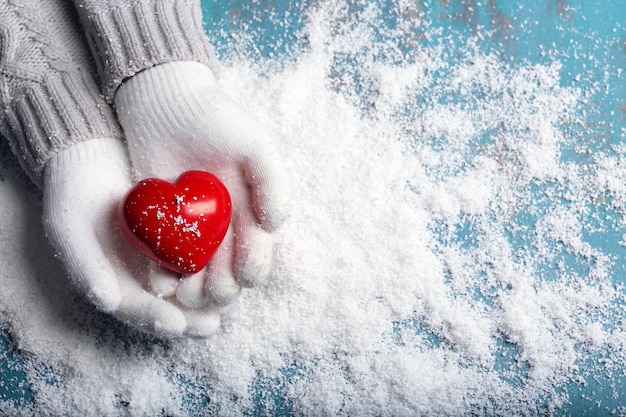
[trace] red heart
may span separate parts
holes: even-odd
[[[221,181],[211,173],[200,171],[189,171],[182,174],[174,184],[155,178],[145,179],[136,184],[128,193],[120,205],[118,214],[124,235],[137,250],[164,267],[182,274],[192,274],[198,272],[207,265],[225,236],[230,223],[231,211],[231,201],[228,191]]]

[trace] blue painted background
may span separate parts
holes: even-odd
[[[626,70],[626,2],[622,0],[592,1],[586,0],[464,1],[458,0],[417,1],[416,5],[433,27],[440,27],[443,35],[453,40],[447,58],[452,61],[461,53],[464,40],[479,33],[485,34],[480,47],[486,51],[497,52],[504,59],[514,63],[548,63],[556,59],[563,63],[561,81],[566,86],[589,86],[597,82],[605,84],[589,102],[587,113],[588,125],[582,133],[580,127],[564,126],[568,134],[576,137],[584,135],[597,138],[591,146],[598,150],[610,150],[610,145],[626,142],[626,80],[620,69]],[[314,2],[271,1],[267,0],[214,2],[204,0],[203,5],[205,29],[215,44],[218,54],[225,55],[229,52],[229,33],[245,29],[254,34],[249,53],[259,59],[287,58],[304,44],[295,34],[304,23],[303,11]],[[609,380],[599,374],[585,377],[585,383],[568,387],[571,403],[558,411],[556,415],[593,416],[611,415],[607,410],[618,409],[626,410],[626,380],[618,375]],[[18,351],[7,327],[0,328],[0,371],[3,382],[0,386],[0,400],[26,405],[35,399],[23,368],[27,359]],[[610,213],[602,220],[609,226],[604,233],[584,236],[586,240],[605,252],[617,255],[622,260],[615,265],[613,278],[616,285],[625,283],[626,257],[618,242],[622,240],[622,232],[612,231]],[[298,368],[283,370],[284,381],[267,380],[259,377],[251,388],[256,399],[271,397],[278,415],[290,415],[290,404],[280,396],[285,381],[298,376]],[[171,377],[180,384],[186,402],[199,412],[211,414],[210,399],[204,393],[203,381],[190,381],[174,373]],[[584,162],[592,155],[578,153],[571,149],[563,149],[563,158]],[[471,240],[471,225],[459,228],[457,239]],[[419,322],[396,323],[396,328],[412,326],[419,332]],[[264,415],[260,402],[257,408],[249,410],[249,415]],[[14,164],[3,147],[2,164]],[[589,369],[602,359],[600,355],[587,365]],[[512,347],[503,342],[501,348],[503,354]],[[507,368],[504,354],[498,366]],[[140,342],[149,345],[157,342],[148,338]],[[393,10],[389,8],[389,20],[393,24]],[[537,204],[541,205],[541,193],[537,191]],[[546,276],[550,276],[550,265],[546,265]],[[602,212],[607,207],[597,206],[597,212]],[[585,375],[585,364],[581,364],[581,374]],[[384,10],[388,3],[378,0]],[[617,325],[624,317],[615,317]]]

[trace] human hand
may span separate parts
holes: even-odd
[[[156,176],[173,182],[185,170],[202,170],[211,172],[222,180],[230,192],[233,206],[231,227],[216,254],[205,270],[181,280],[172,278],[173,273],[154,267],[149,282],[166,296],[174,296],[187,307],[196,308],[211,304],[218,306],[227,305],[237,297],[242,287],[257,286],[269,275],[272,263],[272,232],[281,225],[287,214],[288,179],[279,154],[273,144],[272,135],[254,117],[219,90],[210,68],[195,62],[175,62],[159,65],[141,72],[124,82],[117,92],[114,100],[118,118],[125,134],[133,167],[138,179]]]
[[[149,265],[146,258],[140,255],[124,239],[118,225],[117,208],[120,201],[132,185],[129,162],[124,143],[118,140],[109,138],[89,140],[75,144],[53,155],[47,163],[44,172],[44,222],[47,234],[65,266],[71,280],[97,307],[127,323],[148,332],[167,337],[178,336],[204,337],[216,331],[219,326],[219,312],[211,307],[191,310],[180,305],[173,299],[160,296],[144,289],[147,285]]]

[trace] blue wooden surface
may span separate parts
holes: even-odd
[[[587,113],[589,127],[585,134],[595,135],[598,139],[594,146],[599,150],[609,150],[611,144],[624,143],[626,83],[620,70],[626,68],[626,2],[619,0],[600,1],[570,0],[487,1],[483,2],[452,0],[448,1],[420,1],[416,3],[433,26],[441,28],[443,36],[450,36],[461,50],[464,39],[482,32],[486,35],[480,47],[487,51],[494,51],[512,63],[548,63],[555,59],[563,63],[561,83],[570,86],[588,86],[600,80],[607,84],[607,88],[598,90]],[[229,33],[246,27],[254,36],[255,42],[250,44],[249,54],[260,59],[278,59],[303,46],[295,34],[304,22],[303,12],[310,4],[305,2],[258,0],[254,2],[232,1],[216,2],[204,0],[203,5],[206,30],[215,43],[219,54],[226,55],[229,47]],[[611,415],[610,411],[626,407],[626,382],[623,376],[608,378],[594,374],[585,376],[585,382],[567,387],[571,402],[555,413],[558,415]],[[0,331],[0,371],[3,383],[0,387],[0,399],[26,405],[34,399],[23,369],[25,361],[13,342],[7,329]],[[624,283],[626,260],[619,242],[623,237],[610,229],[600,236],[587,236],[588,240],[605,252],[617,255],[620,260],[615,266],[613,278],[616,284]],[[290,415],[290,404],[280,396],[282,382],[259,378],[252,387],[257,398],[268,397],[274,398],[275,414]],[[181,390],[186,391],[185,400],[195,409],[208,411],[209,398],[196,389],[202,381],[190,381],[180,378]],[[563,158],[582,161],[592,156],[564,149]],[[285,381],[297,373],[298,369],[284,369]],[[249,415],[263,415],[260,407],[249,411]],[[600,356],[589,361],[589,369],[593,368]],[[459,239],[469,238],[469,229],[466,236],[462,230]],[[449,52],[449,59],[455,59],[455,50]],[[383,8],[392,4],[380,1]],[[580,375],[585,375],[583,363]],[[616,324],[624,318],[616,317]]]

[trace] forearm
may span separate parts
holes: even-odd
[[[27,172],[36,183],[40,183],[42,171],[49,158],[57,152],[75,143],[96,137],[121,137],[118,126],[109,107],[102,98],[93,80],[87,51],[79,49],[83,39],[78,39],[77,21],[72,19],[65,0],[48,0],[41,2],[18,0],[14,1],[0,1],[0,30],[3,34],[0,61],[0,102],[2,109],[0,116],[0,133],[10,141],[13,150]],[[55,22],[55,27],[50,26],[49,22]]]
[[[73,0],[80,14],[83,27],[100,75],[101,90],[108,101],[112,102],[118,88],[124,80],[143,70],[159,64],[176,61],[195,61],[210,65],[213,61],[213,51],[204,34],[199,0],[138,0],[130,2],[121,2],[117,0]]]

